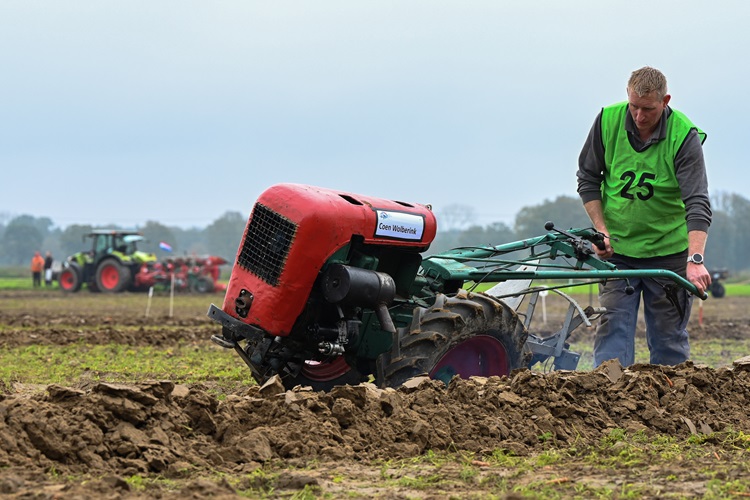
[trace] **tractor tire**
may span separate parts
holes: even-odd
[[[200,276],[202,277],[198,277],[194,283],[192,288],[195,293],[199,293],[203,294],[208,293],[212,293],[214,290],[214,284],[213,280],[209,277],[205,276]]]
[[[717,281],[713,281],[709,289],[709,290],[714,298],[723,298],[725,295],[725,288],[722,283]]]
[[[378,362],[378,385],[382,387],[399,387],[411,378],[426,375],[433,379],[441,380],[447,385],[455,375],[467,379],[472,376],[508,376],[512,370],[527,366],[531,353],[524,347],[529,334],[514,310],[502,301],[491,296],[459,290],[452,298],[440,293],[430,308],[415,308],[411,327],[398,329],[398,338],[390,353],[383,354]]]
[[[114,258],[108,258],[101,261],[96,270],[95,279],[96,286],[99,291],[106,293],[117,293],[125,289],[130,285],[131,277],[131,273],[130,269],[124,266]]]
[[[70,293],[77,292],[80,290],[82,283],[82,273],[79,265],[72,262],[62,269],[58,275],[58,281],[60,288],[63,292]]]
[[[282,380],[285,389],[290,390],[296,386],[309,386],[315,391],[323,391],[328,392],[336,386],[343,385],[357,385],[365,380],[362,376],[359,371],[349,365],[342,356],[335,356],[330,361],[318,362],[308,361],[304,363],[302,368],[298,375],[294,377],[284,377]]]

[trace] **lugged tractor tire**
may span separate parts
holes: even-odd
[[[62,269],[58,275],[58,283],[62,291],[68,293],[77,292],[80,290],[82,283],[82,272],[79,265],[73,262],[71,262]]]
[[[531,353],[524,347],[529,334],[515,311],[502,301],[486,294],[461,291],[454,296],[438,295],[430,308],[416,308],[409,328],[399,328],[397,343],[390,352],[383,355],[379,361],[378,385],[382,387],[398,387],[411,378],[424,375],[441,380],[447,385],[456,374],[465,380],[472,376],[498,376],[509,375],[512,370],[527,366]]]
[[[108,258],[101,261],[97,268],[95,276],[95,283],[98,290],[104,293],[118,293],[125,289],[130,285],[131,279],[131,272],[129,268],[123,265],[117,260],[113,258]]]

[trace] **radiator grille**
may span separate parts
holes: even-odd
[[[238,265],[254,274],[272,286],[277,286],[279,278],[284,268],[288,253],[296,232],[297,225],[261,204],[256,203],[238,259]]]

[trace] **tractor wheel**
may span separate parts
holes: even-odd
[[[202,277],[198,277],[193,285],[193,291],[196,293],[209,293],[213,292],[214,288],[214,284],[213,280],[209,277],[205,276],[200,276]]]
[[[515,312],[505,303],[488,295],[460,291],[456,296],[438,295],[432,307],[415,309],[411,327],[398,329],[398,342],[389,353],[384,354],[379,361],[378,382],[380,386],[398,387],[412,377],[427,375],[431,378],[440,380],[448,384],[455,375],[465,379],[474,376],[488,377],[509,375],[511,370],[527,366],[531,353],[524,349],[528,333]]]
[[[82,284],[80,267],[74,263],[70,263],[61,270],[58,276],[58,282],[61,289],[65,292],[76,292],[80,290]]]
[[[722,283],[718,282],[719,281],[714,281],[711,285],[709,289],[711,293],[714,298],[723,298],[725,295],[725,288]]]
[[[96,287],[102,292],[109,293],[116,293],[125,289],[130,285],[131,275],[130,269],[122,265],[115,259],[111,258],[107,258],[98,265],[95,278]]]
[[[350,366],[342,356],[337,356],[328,361],[317,362],[315,361],[306,361],[303,366],[299,374],[295,377],[287,377],[283,378],[283,383],[286,389],[289,390],[298,385],[305,386],[309,386],[316,391],[329,391],[338,385],[356,385],[363,381],[363,378],[359,371]]]

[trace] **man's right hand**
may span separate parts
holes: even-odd
[[[597,256],[602,259],[607,259],[611,257],[615,253],[610,243],[610,238],[607,236],[605,236],[603,242],[604,249],[599,248],[597,245],[592,245],[592,247]]]
[[[602,249],[593,244],[593,250],[599,258],[606,259],[610,257],[615,253],[610,243],[610,240],[604,219],[601,200],[596,199],[585,203],[584,207],[595,229],[600,233],[604,235],[604,248]]]

